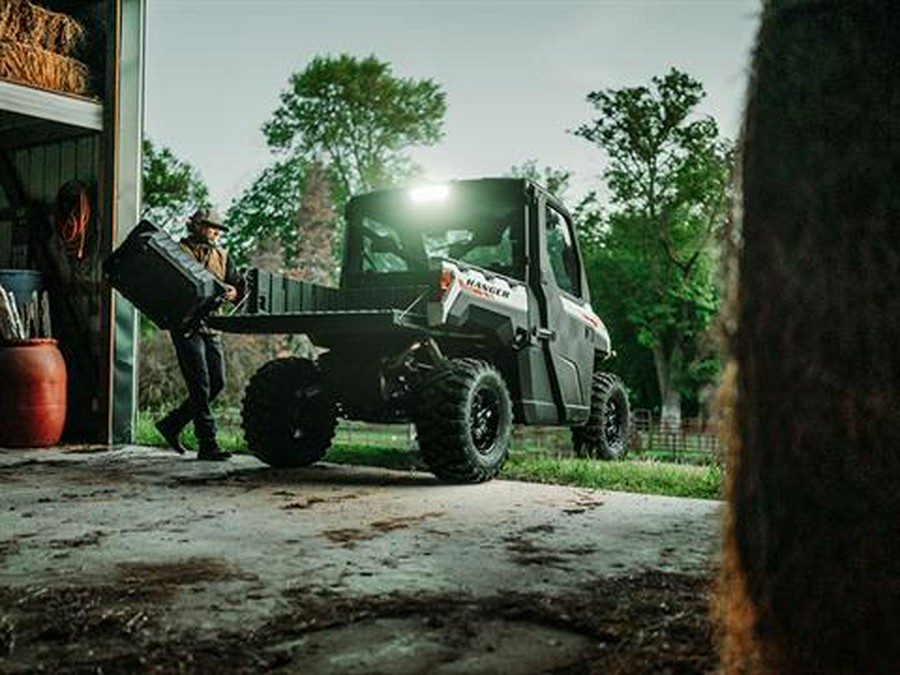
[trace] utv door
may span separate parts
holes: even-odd
[[[536,337],[541,342],[548,373],[559,412],[560,422],[568,424],[580,424],[587,420],[590,409],[591,382],[594,363],[594,343],[584,308],[588,306],[586,281],[571,219],[567,212],[542,193],[538,192],[532,206],[532,240],[537,245],[532,249],[538,257],[533,288],[537,291],[538,311]]]

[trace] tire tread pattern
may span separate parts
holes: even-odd
[[[425,378],[416,391],[417,398],[415,420],[420,450],[424,462],[437,477],[447,481],[473,483],[490,480],[499,472],[508,455],[512,423],[509,394],[501,375],[490,363],[473,358],[459,358],[439,367]],[[468,426],[468,401],[473,388],[478,386],[480,382],[493,382],[501,399],[501,428],[498,434],[497,447],[488,456],[480,455],[471,442]]]
[[[276,359],[265,364],[251,377],[245,392],[242,410],[242,425],[248,449],[263,462],[276,467],[295,467],[313,464],[324,456],[330,446],[335,433],[336,424],[335,405],[322,388],[302,401],[300,394],[320,385],[320,375],[315,363],[311,360],[294,357]],[[303,414],[304,426],[302,440],[294,438],[290,415],[299,412]],[[303,411],[298,408],[302,405],[308,406]]]
[[[628,451],[628,427],[630,423],[630,412],[623,383],[618,376],[611,373],[598,371],[593,374],[590,416],[584,426],[572,428],[573,447],[577,456],[609,460],[622,459]],[[624,396],[625,404],[625,429],[622,440],[614,446],[610,446],[605,435],[605,407],[614,396]]]

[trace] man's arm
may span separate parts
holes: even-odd
[[[232,302],[236,302],[243,297],[245,290],[245,281],[243,277],[238,271],[230,256],[225,253],[225,282],[230,288],[234,289],[234,293],[229,292],[225,295],[226,299]]]

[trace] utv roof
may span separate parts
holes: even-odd
[[[355,195],[354,198],[359,197],[369,197],[382,194],[392,194],[398,192],[407,192],[423,185],[483,185],[487,186],[494,185],[523,185],[533,182],[525,178],[514,178],[506,176],[506,177],[467,178],[439,181],[428,181],[421,183],[415,183],[365,192]]]
[[[480,185],[485,187],[510,188],[520,187],[524,190],[529,186],[533,186],[546,193],[546,188],[529,179],[514,177],[484,177],[484,178],[452,180],[421,184],[414,184],[382,189],[354,195],[353,200],[379,197],[408,192],[424,185],[470,186],[474,187]]]

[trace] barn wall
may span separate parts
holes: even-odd
[[[52,227],[55,200],[59,188],[68,181],[78,179],[86,185],[91,196],[91,213],[83,259],[68,258],[69,266],[65,273],[72,276],[64,282],[68,291],[63,298],[58,292],[51,297],[54,335],[60,342],[70,373],[68,420],[64,439],[70,441],[106,441],[102,413],[103,367],[107,341],[102,319],[103,305],[101,267],[105,222],[97,197],[100,162],[100,138],[98,134],[89,134],[73,139],[8,150],[6,154],[12,171],[17,193],[11,201],[18,206],[16,218],[6,226],[12,243],[6,260],[0,260],[0,267],[41,268],[50,287],[58,286],[60,281],[48,267],[41,247],[44,237],[39,233]]]

